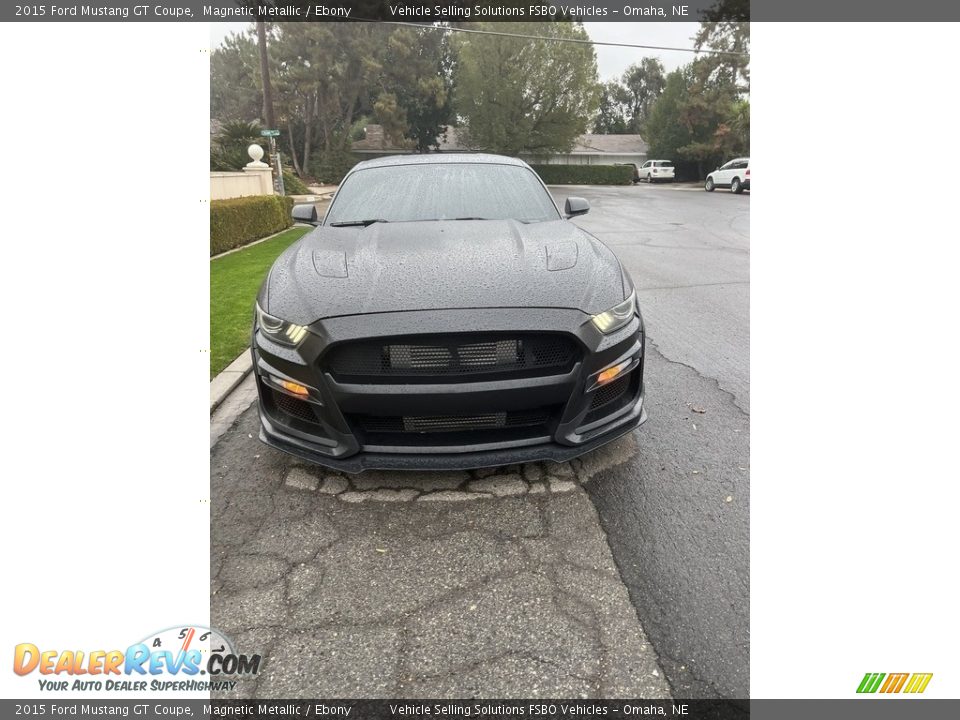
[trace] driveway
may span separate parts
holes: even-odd
[[[514,466],[492,472],[410,473],[371,472],[347,477],[297,463],[255,441],[258,422],[252,407],[223,435],[212,451],[211,618],[213,626],[229,634],[241,651],[265,656],[257,682],[241,681],[235,695],[284,698],[421,697],[531,698],[538,697],[669,698],[668,686],[624,587],[592,504],[580,486],[592,474],[629,459],[637,448],[631,436],[594,454],[588,463]]]
[[[368,473],[347,477],[307,466],[259,444],[249,377],[211,419],[212,624],[231,635],[241,651],[265,655],[258,681],[239,684],[237,694],[264,697],[747,697],[749,673],[748,402],[749,197],[660,186],[551,188],[557,198],[578,194],[591,200],[592,212],[576,221],[615,249],[635,279],[648,331],[647,392],[650,420],[634,434],[571,463],[502,468],[492,473]]]

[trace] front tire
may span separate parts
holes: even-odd
[[[705,191],[710,192],[714,192],[715,186],[713,179],[708,177],[706,180],[704,187]]]
[[[734,178],[731,184],[731,191],[735,194],[742,194],[743,188],[741,182],[739,178]]]

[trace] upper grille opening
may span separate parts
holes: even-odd
[[[334,348],[324,363],[335,376],[374,378],[421,377],[450,377],[532,371],[540,373],[565,371],[571,367],[577,355],[576,345],[571,338],[555,334],[531,334],[527,335],[489,337],[448,335],[425,338],[399,338],[395,340],[353,342]]]

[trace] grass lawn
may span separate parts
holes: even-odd
[[[265,276],[275,259],[289,246],[313,228],[295,226],[274,238],[215,260],[210,261],[210,321],[211,343],[210,372],[211,379],[222,370],[249,346],[256,295]]]

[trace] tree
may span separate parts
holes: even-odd
[[[716,51],[703,58],[698,68],[704,81],[708,79],[721,84],[728,83],[734,86],[741,95],[749,94],[750,81],[749,64],[750,29],[749,0],[718,0],[713,7],[704,11],[700,28],[694,39],[695,49],[701,50],[705,48]]]
[[[465,125],[461,134],[469,147],[507,154],[561,152],[570,151],[577,137],[586,131],[588,123],[596,110],[599,93],[595,53],[590,45],[483,35],[464,34],[456,38],[457,63],[454,72],[454,107]],[[561,38],[589,39],[581,24],[568,22],[546,23],[477,23],[477,28]]]
[[[231,34],[223,41],[222,45],[211,53],[210,66],[211,101],[211,116],[222,122],[240,121],[251,122],[259,117],[261,106],[260,86],[256,60],[257,54],[256,44],[248,34]]]
[[[749,0],[719,0],[705,13],[695,41],[696,50],[709,49],[714,51],[669,75],[663,95],[653,107],[644,127],[651,154],[695,163],[699,177],[704,177],[705,168],[733,156],[749,154],[749,32]]]
[[[630,132],[628,110],[624,101],[625,90],[617,80],[612,80],[600,85],[597,116],[594,125],[594,132],[600,134],[624,134]]]
[[[663,91],[665,83],[663,64],[657,58],[643,58],[640,63],[633,64],[624,73],[621,80],[621,100],[625,104],[628,121],[629,132],[638,133],[642,127],[650,108]]]
[[[698,177],[704,177],[706,168],[731,156],[749,153],[749,103],[738,98],[735,86],[728,82],[704,81],[705,71],[699,64],[705,61],[700,59],[668,75],[664,92],[652,108],[644,129],[650,155],[695,163]]]
[[[349,149],[351,124],[358,115],[369,110],[367,103],[372,80],[379,68],[376,59],[381,47],[382,29],[368,23],[278,23],[275,37],[270,47],[275,81],[277,112],[286,136],[295,170],[300,174],[314,171],[317,165],[352,165]],[[320,158],[313,157],[319,147]]]
[[[420,30],[399,28],[392,31],[384,44],[382,57],[377,60],[380,68],[377,80],[378,91],[373,103],[375,117],[390,138],[399,143],[407,141],[419,152],[426,152],[439,146],[439,137],[452,119],[452,51],[446,33],[428,29]]]
[[[688,70],[678,69],[667,75],[663,92],[651,109],[644,127],[644,135],[648,145],[648,156],[653,157],[679,159],[679,149],[692,141],[692,132],[681,120],[683,109],[688,96]]]

